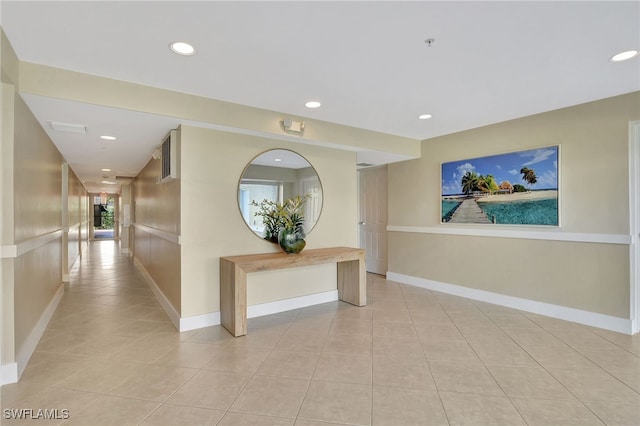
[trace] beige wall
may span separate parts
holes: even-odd
[[[28,337],[34,330],[38,322],[60,288],[62,280],[62,170],[64,161],[62,157],[20,97],[15,96],[15,110],[14,157],[13,161],[14,179],[14,242],[19,248],[21,244],[41,241],[48,234],[58,232],[60,236],[49,240],[45,243],[36,243],[32,249],[14,258],[14,279],[12,284],[14,288],[15,352],[20,353]]]
[[[14,179],[15,185],[14,200],[15,220],[15,242],[18,243],[48,233],[59,230],[61,226],[62,157],[20,97],[16,96],[15,123]]]
[[[2,202],[0,209],[0,245],[5,246],[13,245],[13,219],[14,215],[13,206],[13,153],[14,147],[13,140],[14,102],[15,90],[13,85],[2,83],[0,100],[1,104],[1,110],[0,165],[0,194]],[[13,287],[14,277],[13,268],[15,259],[2,257],[0,265],[1,292],[0,299],[2,305],[0,309],[2,322],[1,333],[1,341],[0,364],[11,363],[15,361],[14,330],[15,326],[14,317],[14,291]],[[2,42],[3,53],[5,49],[3,37]]]
[[[160,290],[179,314],[181,310],[181,250],[178,241],[180,234],[180,206],[181,180],[175,180],[160,184],[157,183],[160,176],[161,164],[160,160],[151,159],[134,181],[135,227],[134,231],[135,245],[135,258],[152,278]]]
[[[278,247],[254,235],[245,224],[239,211],[237,199],[238,182],[245,167],[255,156],[266,150],[276,148],[290,149],[304,156],[316,170],[322,183],[324,202],[320,218],[316,226],[306,239],[308,248],[339,246],[357,246],[357,179],[354,152],[325,148],[245,135],[234,134],[187,126],[181,126],[181,167],[182,196],[181,200],[182,242],[182,316],[187,317],[219,311],[219,258],[225,256],[279,251]],[[318,268],[297,268],[293,270],[277,271],[251,276],[248,281],[249,304],[257,304],[327,291],[336,289],[335,266],[325,265]]]
[[[19,67],[18,59],[3,31],[0,27],[0,79],[1,83],[0,92],[0,199],[2,203],[0,207],[0,246],[13,245],[13,163],[14,105],[15,87],[18,83]],[[13,271],[14,259],[1,257],[0,262],[0,323],[0,367],[15,362],[14,328],[14,298],[13,287],[14,275]]]
[[[625,244],[606,244],[457,235],[446,235],[447,229],[464,230],[484,229],[546,231],[550,228],[440,224],[441,163],[456,160],[560,144],[560,227],[550,229],[560,233],[596,234],[629,236],[629,177],[628,172],[629,122],[640,119],[640,92],[625,95],[424,141],[420,159],[389,165],[389,225],[395,226],[426,227],[426,233],[389,232],[389,271],[400,274],[605,314],[629,319],[629,246]]]
[[[0,188],[2,207],[0,238],[3,253],[1,274],[2,284],[2,301],[1,360],[3,365],[16,363],[18,376],[26,364],[46,324],[62,288],[62,275],[67,266],[66,261],[76,258],[80,251],[82,236],[79,231],[70,239],[65,233],[65,228],[86,218],[87,208],[79,205],[86,196],[83,186],[75,174],[68,169],[62,157],[17,92],[20,65],[3,32],[1,36],[2,78],[2,112],[0,150],[1,171]]]
[[[397,273],[501,294],[629,319],[629,259],[628,246],[624,245],[467,236],[390,232],[389,237],[389,270]]]

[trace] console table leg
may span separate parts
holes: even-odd
[[[338,296],[340,300],[358,306],[366,306],[366,272],[364,258],[357,260],[337,262],[337,276]]]
[[[220,308],[221,324],[232,334],[236,337],[247,334],[247,310],[246,273],[240,268],[233,263],[221,258],[220,267]]]

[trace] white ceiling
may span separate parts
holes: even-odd
[[[640,90],[640,58],[613,64],[607,59],[621,51],[640,48],[640,2],[589,1],[423,2],[253,2],[83,1],[63,2],[1,1],[1,18],[3,27],[20,60],[92,74],[407,137],[420,140],[625,93]],[[167,131],[182,122],[177,119],[34,96],[24,96],[27,103],[78,175],[88,183],[100,179],[100,167],[112,168],[115,175],[136,175],[149,158],[150,153]],[[117,143],[83,144],[82,135],[61,134],[45,127],[47,120],[87,124],[90,133],[119,135]],[[174,40],[189,41],[198,51],[192,57],[180,57],[170,52],[167,45]],[[321,100],[321,109],[305,109],[305,100]],[[423,112],[434,115],[429,121],[416,119]],[[428,38],[436,39],[430,48],[424,41]]]

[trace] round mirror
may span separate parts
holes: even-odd
[[[321,212],[323,200],[322,188],[319,177],[315,170],[306,159],[293,151],[281,149],[275,149],[264,152],[253,159],[245,168],[240,179],[238,191],[238,202],[241,214],[248,227],[259,237],[274,241],[269,229],[268,218],[261,214],[264,210],[263,206],[283,205],[287,200],[300,196],[304,197],[303,218],[303,231],[308,234],[313,228],[318,220]]]

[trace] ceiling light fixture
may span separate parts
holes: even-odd
[[[305,105],[306,107],[312,109],[317,108],[321,106],[321,103],[318,101],[309,101],[305,103]]]
[[[117,139],[116,137],[108,135],[103,135],[99,137],[104,140],[113,141]]]
[[[68,132],[68,133],[87,134],[87,126],[85,125],[79,124],[65,123],[53,121],[48,121],[49,126],[53,129],[57,131]]]
[[[430,114],[423,114],[418,116],[418,119],[422,120],[426,120],[432,118],[432,115]]]
[[[280,162],[283,161],[279,158],[275,158],[274,161],[276,162]]]
[[[109,168],[102,168],[101,171],[105,172],[109,172],[113,170]]]
[[[195,54],[195,48],[191,45],[185,42],[174,42],[169,45],[169,46],[172,51],[177,54],[185,56],[190,56]]]
[[[118,183],[106,180],[104,180],[100,182],[104,184],[109,184],[114,185]]]
[[[637,56],[638,56],[639,52],[636,50],[628,50],[630,51],[625,51],[617,54],[608,59],[612,62],[620,62],[631,59]]]

